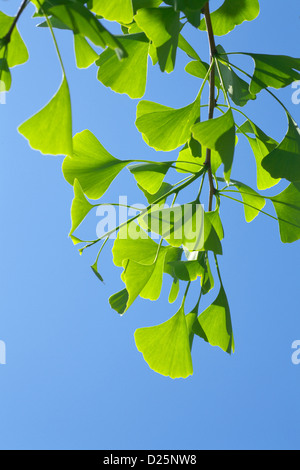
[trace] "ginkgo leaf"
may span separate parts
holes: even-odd
[[[73,234],[73,233],[82,222],[87,215],[95,206],[93,205],[87,200],[77,179],[74,179],[74,198],[72,202],[71,210],[71,214],[72,226],[69,235]]]
[[[174,6],[175,10],[181,10],[186,17],[189,22],[190,23],[197,28],[199,27],[201,14],[203,8],[207,2],[207,0],[167,0],[164,2],[168,4]]]
[[[122,46],[129,56],[120,62],[112,50],[107,49],[102,53],[96,63],[99,68],[97,78],[103,84],[118,93],[125,93],[133,99],[140,98],[144,95],[146,89],[149,42],[144,33],[138,33],[117,37]]]
[[[136,164],[129,167],[130,172],[133,174],[139,186],[146,190],[149,194],[156,194],[160,188],[166,175],[172,163],[142,163],[140,164]]]
[[[154,206],[146,215],[141,216],[139,220],[142,226],[143,226],[153,233],[161,235],[171,246],[178,247],[183,245],[190,251],[197,251],[203,249],[204,237],[204,211],[202,205],[195,203],[192,203],[179,206],[174,206],[170,208],[163,208]]]
[[[181,29],[179,18],[179,12],[175,12],[173,8],[165,7],[167,8],[161,8],[139,9],[134,18],[139,27],[144,31],[147,36],[152,42],[156,50],[157,57],[161,70],[169,72],[173,71],[175,65],[179,34]]]
[[[232,180],[232,182],[239,191],[241,195],[242,199],[244,203],[245,218],[248,223],[253,221],[259,214],[261,210],[265,207],[266,201],[264,197],[259,194],[254,190],[250,187],[240,182]]]
[[[175,302],[177,299],[179,294],[180,288],[180,284],[179,279],[174,279],[172,283],[168,298],[168,302],[171,304]]]
[[[276,185],[281,180],[272,178],[269,172],[264,169],[262,165],[262,160],[272,151],[279,145],[275,140],[268,136],[257,126],[251,121],[247,120],[238,130],[244,134],[248,140],[254,155],[256,161],[257,171],[257,185],[258,189],[263,190],[270,188]]]
[[[109,299],[110,306],[118,313],[122,315],[125,312],[128,300],[128,293],[126,289],[126,288],[117,293],[112,295]]]
[[[259,93],[262,89],[270,87],[277,89],[283,88],[300,79],[300,59],[282,55],[272,55],[262,54],[246,53],[244,54],[252,57],[255,63],[255,69],[250,86],[250,92],[255,94]]]
[[[128,24],[132,22],[133,16],[133,11],[132,0],[93,0],[93,4],[92,11],[108,20]]]
[[[225,0],[221,7],[212,13],[211,14],[211,18],[214,34],[218,36],[226,35],[236,27],[236,26],[241,24],[245,21],[251,21],[255,19],[259,15],[260,9],[258,0]],[[201,20],[200,30],[206,30],[206,25],[204,20]]]
[[[8,67],[11,68],[26,63],[29,57],[27,49],[20,35],[16,26],[15,26],[10,38],[10,40],[7,49],[7,54],[6,58]],[[0,11],[0,38],[4,38],[8,32],[14,20],[14,17],[7,16],[7,15]],[[4,58],[5,48],[4,46],[0,51],[0,58]]]
[[[53,15],[75,33],[80,34],[90,40],[94,44],[103,48],[107,46],[116,52],[117,55],[120,59],[126,56],[126,54],[122,46],[116,37],[111,34],[93,14],[90,10],[83,5],[83,3],[70,0],[52,0],[43,6],[43,10],[49,15]]]
[[[217,151],[224,165],[224,173],[226,181],[229,181],[231,172],[234,154],[236,137],[235,132],[235,125],[232,112],[233,111],[229,110],[224,114],[217,118],[195,124],[192,128],[193,137],[200,142],[200,144],[213,150]]]
[[[262,160],[262,165],[264,169],[268,171],[273,178],[284,178],[291,182],[300,181],[300,129],[296,123],[289,114],[287,114],[289,126],[288,131],[283,141]]]
[[[83,36],[79,34],[74,34],[74,47],[76,60],[76,64],[78,68],[87,68],[98,59],[98,55]]]
[[[170,263],[174,270],[174,272],[177,278],[184,281],[195,281],[198,277],[202,275],[202,270],[201,266],[198,261],[183,261],[179,260],[181,261],[176,261]]]
[[[203,166],[205,162],[205,153],[202,148],[202,153],[201,157],[197,157],[193,156],[191,149],[187,144],[179,153],[178,158],[176,164],[176,168],[179,173],[196,173],[200,171]]]
[[[217,299],[198,317],[198,322],[193,324],[193,329],[194,333],[202,338],[213,346],[218,346],[224,351],[230,354],[234,351],[234,345],[232,325],[230,311],[224,287],[222,285]]]
[[[202,251],[211,251],[222,256],[223,252],[222,245],[220,240],[220,236],[218,235],[217,230],[219,231],[220,227],[219,223],[215,218],[213,212],[205,212],[204,217],[204,242],[203,246]],[[216,228],[214,225],[215,222]]]
[[[6,58],[0,58],[0,92],[7,92],[9,91],[11,87],[12,79],[9,67],[8,66]]]
[[[67,156],[63,163],[63,175],[69,184],[73,185],[76,178],[78,180],[83,191],[90,199],[99,199],[106,191],[112,182],[123,168],[127,165],[128,162],[119,160],[113,157],[102,145],[90,131],[86,130],[74,136],[73,142],[74,150],[72,157]]]
[[[137,348],[142,354],[149,367],[160,374],[173,378],[185,378],[193,374],[193,370],[189,339],[189,334],[183,307],[181,307],[179,311],[168,321],[160,325],[152,327],[138,329],[135,333],[135,340]]]
[[[300,182],[296,183],[293,183],[288,186],[288,188],[278,195],[271,198],[275,208],[279,222],[280,233],[281,239],[283,243],[291,243],[296,241],[300,239]]]
[[[61,155],[67,154],[71,156],[73,152],[72,139],[72,114],[69,87],[66,79],[64,75],[61,86],[56,94],[44,108],[21,125],[18,129],[21,134],[29,141],[30,146],[44,154]]]
[[[138,12],[136,11],[142,8],[157,8],[162,2],[162,0],[132,0],[132,1],[134,12]]]
[[[157,200],[159,200],[160,199],[160,203],[159,201],[158,205],[164,205],[166,201],[167,195],[171,190],[172,190],[173,186],[168,183],[163,182],[159,189],[156,193],[152,194],[146,191],[145,189],[138,185],[139,189],[141,189],[143,192],[149,204],[155,204]],[[166,199],[161,199],[164,195],[166,195]]]
[[[139,237],[135,238],[132,235],[136,233],[135,230],[139,228],[133,221],[119,230],[118,235],[115,241],[112,249],[113,261],[116,266],[123,267],[127,263],[123,263],[128,259],[143,265],[151,265],[154,263],[158,250],[158,246],[144,231],[140,230]]]
[[[158,150],[167,151],[171,151],[186,143],[189,139],[191,135],[191,129],[200,114],[199,99],[195,99],[197,100],[184,108],[176,109],[172,108],[148,101],[140,101],[137,107],[137,116],[136,125],[138,129],[142,134],[144,139],[148,145]]]
[[[205,62],[203,61],[199,58],[188,63],[185,68],[185,71],[191,75],[201,79],[205,78],[209,70],[209,65]],[[221,89],[221,84],[218,75],[215,75],[215,84],[218,89]]]
[[[248,83],[240,77],[237,74],[231,67],[230,65],[225,62],[218,60],[219,69],[225,88],[233,102],[238,106],[242,107],[246,105],[250,100],[255,100],[257,96],[249,91],[249,83]],[[222,46],[217,47],[218,52],[222,54],[222,59],[228,62],[228,58]]]

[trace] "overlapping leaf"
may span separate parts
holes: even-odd
[[[74,184],[74,198],[72,202],[71,211],[71,217],[72,225],[69,236],[73,234],[73,233],[82,222],[87,215],[95,206],[90,203],[86,198],[79,183],[77,179],[75,179]]]
[[[133,16],[133,11],[132,0],[93,0],[93,4],[92,11],[108,20],[128,24],[132,22]]]
[[[262,167],[269,172],[272,178],[284,178],[291,182],[300,181],[300,129],[296,123],[289,114],[287,114],[288,120],[288,131],[283,141],[262,160]]]
[[[166,174],[171,166],[171,163],[142,163],[140,164],[136,164],[129,167],[130,172],[133,174],[138,184],[146,191],[151,194],[157,194],[162,184]]]
[[[46,14],[51,15],[59,20],[75,33],[80,34],[90,40],[94,44],[103,48],[108,47],[115,51],[119,58],[123,58],[126,54],[122,46],[119,42],[117,38],[110,33],[92,13],[92,12],[81,3],[70,0],[48,0],[43,6],[43,10]]]
[[[198,322],[194,323],[193,328],[194,333],[202,338],[213,346],[218,346],[224,351],[230,354],[234,351],[234,345],[233,332],[230,311],[226,294],[223,285],[221,285],[220,291],[218,296],[211,306],[208,307],[198,318]]]
[[[257,126],[251,121],[247,120],[239,129],[247,138],[251,147],[256,161],[257,171],[257,185],[258,189],[263,190],[270,188],[276,185],[281,180],[272,178],[272,177],[268,171],[266,171],[262,165],[262,160],[279,145],[275,140],[268,136]]]
[[[78,68],[88,68],[91,64],[95,62],[98,57],[98,55],[90,45],[85,38],[85,37],[79,34],[74,34],[74,47],[76,60],[76,64]]]
[[[20,65],[26,62],[29,57],[27,49],[18,31],[17,27],[15,27],[11,35],[9,44],[7,46],[7,53],[6,57],[7,65],[10,68]],[[7,16],[7,15],[0,11],[0,38],[4,38],[8,32],[14,20],[14,17]],[[0,48],[0,59],[4,58],[5,50],[5,45],[2,45],[2,48]]]
[[[193,137],[200,142],[200,144],[213,150],[217,151],[224,165],[224,173],[226,181],[229,181],[232,167],[235,147],[235,126],[232,111],[228,110],[225,114],[217,118],[195,124],[192,129]]]
[[[119,93],[125,93],[134,99],[142,97],[145,93],[147,77],[147,69],[149,42],[144,33],[139,33],[135,34],[131,34],[118,37],[118,40],[126,52],[128,57],[120,62],[112,50],[108,49],[103,52],[96,63],[99,67],[98,78],[104,85]]]
[[[139,9],[134,18],[139,27],[144,31],[147,36],[152,42],[156,50],[155,53],[160,66],[161,70],[169,72],[173,71],[175,65],[179,34],[181,29],[179,18],[179,12],[175,12],[173,8],[165,7],[167,8],[161,8]]]
[[[148,145],[158,150],[169,151],[173,150],[186,143],[189,139],[191,135],[191,129],[193,125],[199,117],[200,113],[199,102],[199,98],[192,103],[184,108],[176,109],[172,108],[148,101],[141,101],[137,107],[137,116],[136,125],[138,129],[142,134],[144,139]]]

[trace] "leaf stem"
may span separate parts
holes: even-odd
[[[3,37],[5,43],[7,44],[10,42],[12,34],[20,17],[27,6],[29,2],[29,0],[23,0],[22,4],[21,4],[17,13],[7,34]]]
[[[209,5],[208,1],[204,8],[204,13],[208,36],[209,45],[210,51],[210,63],[211,67],[209,84],[210,88],[209,103],[209,111],[208,120],[213,119],[215,104],[216,106],[215,95],[215,65],[216,47],[213,30],[211,19]],[[212,173],[211,162],[211,149],[207,149],[206,154],[206,159],[205,164],[207,169],[209,182],[209,195],[208,212],[212,211],[213,199],[215,192],[214,182]]]

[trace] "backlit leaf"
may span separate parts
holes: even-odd
[[[271,198],[275,208],[279,222],[280,233],[281,239],[283,243],[291,243],[300,239],[300,183],[289,184],[288,188],[278,195]]]
[[[30,146],[44,154],[61,155],[67,154],[72,156],[72,117],[70,95],[67,81],[64,75],[61,86],[56,94],[44,108],[21,125],[18,130],[29,142]]]
[[[88,68],[91,64],[95,62],[98,57],[98,55],[89,44],[85,38],[82,35],[78,34],[74,34],[74,47],[76,60],[76,64],[78,68]]]
[[[128,162],[119,160],[110,155],[96,138],[90,131],[87,130],[75,135],[73,140],[74,152],[72,157],[67,156],[63,163],[63,173],[66,180],[73,186],[74,180],[78,180],[83,191],[90,199],[99,199],[106,191],[112,182],[122,169],[126,166]]]
[[[191,135],[191,129],[200,114],[199,100],[197,98],[196,101],[186,107],[178,109],[171,108],[160,104],[148,101],[141,101],[137,107],[137,116],[136,125],[138,129],[142,134],[144,139],[148,145],[158,150],[169,151],[173,150],[186,143],[189,139]]]
[[[143,163],[139,164],[136,164],[129,167],[130,172],[133,174],[138,184],[150,194],[156,194],[160,188],[162,184],[166,174],[169,169],[171,164],[165,163]]]
[[[135,333],[135,340],[137,348],[142,354],[149,367],[160,374],[173,378],[185,378],[193,374],[193,370],[189,339],[189,334],[183,307],[181,307],[177,314],[166,322],[160,325],[152,327],[138,329]]]
[[[107,49],[102,53],[96,63],[99,67],[98,76],[98,80],[108,87],[118,93],[125,93],[134,99],[140,98],[144,95],[146,88],[149,43],[143,32],[135,34],[131,34],[118,37],[120,43],[129,56],[120,62],[112,50]]]
[[[296,122],[292,119],[290,115],[287,115],[289,124],[288,131],[283,141],[262,160],[262,165],[265,170],[267,170],[274,179],[279,178],[284,178],[291,182],[300,181],[300,130]]]
[[[242,24],[245,21],[251,21],[255,19],[258,15],[260,11],[259,4],[258,0],[225,0],[221,7],[211,14],[211,19],[214,32],[215,35],[220,36],[228,34],[231,31],[238,25]],[[206,30],[206,25],[204,20],[201,20],[200,30]]]
[[[87,215],[94,206],[88,202],[77,179],[75,179],[74,184],[74,197],[71,208],[71,215],[72,225],[69,236],[73,233],[82,222]]]
[[[93,6],[92,11],[108,20],[128,24],[132,22],[133,16],[133,11],[132,0],[93,0]]]
[[[8,67],[11,68],[24,63],[28,60],[29,57],[27,49],[18,31],[16,26],[13,31],[8,45],[8,49],[6,58]],[[3,38],[8,32],[14,20],[14,17],[7,16],[7,15],[0,11],[0,38]],[[5,46],[0,51],[0,58],[4,58]]]
[[[213,150],[217,151],[224,165],[224,173],[226,181],[229,181],[232,167],[235,147],[235,126],[232,111],[228,110],[225,114],[217,118],[195,124],[192,129],[193,137],[200,142],[200,144]]]
[[[224,351],[230,354],[234,351],[234,345],[233,334],[230,311],[225,291],[222,285],[217,299],[198,317],[198,323],[194,323],[193,332],[202,338],[213,346],[218,346]]]

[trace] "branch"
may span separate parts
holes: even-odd
[[[204,13],[208,35],[209,44],[210,50],[210,62],[212,65],[216,52],[216,48],[214,36],[209,7],[209,3],[208,1],[204,8]],[[207,149],[205,165],[206,165],[208,174],[210,191],[209,189],[209,201],[208,210],[212,212],[213,197],[215,193],[215,189],[211,167],[211,149]],[[215,104],[216,106],[215,91],[215,65],[213,64],[211,70],[209,84],[210,89],[209,104],[209,114],[208,118],[213,119]]]
[[[4,37],[4,43],[7,44],[10,42],[13,31],[21,15],[29,2],[29,0],[23,0],[22,4],[21,5],[15,18],[14,19],[12,24],[8,32]]]

